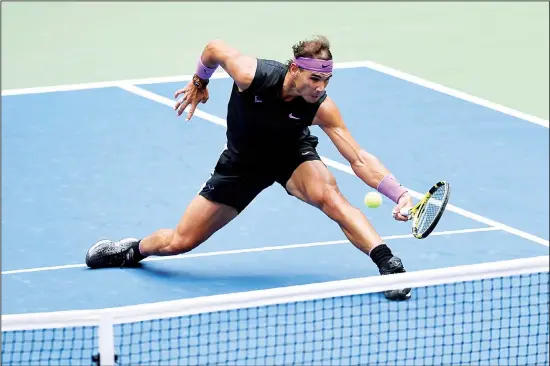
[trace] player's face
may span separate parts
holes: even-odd
[[[326,73],[314,72],[307,70],[301,70],[298,74],[295,83],[296,89],[299,94],[309,103],[313,103],[319,100],[325,93],[326,88],[332,75],[331,73]]]

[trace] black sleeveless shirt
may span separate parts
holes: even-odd
[[[280,156],[295,149],[305,140],[313,140],[317,143],[317,138],[311,134],[309,129],[320,105],[326,99],[326,94],[315,103],[308,103],[301,97],[297,97],[290,101],[286,102],[282,99],[283,82],[288,70],[287,66],[279,62],[271,60],[258,59],[254,78],[249,88],[242,92],[239,91],[237,86],[234,82],[228,106],[227,117],[227,148],[234,156],[246,159],[251,159]]]

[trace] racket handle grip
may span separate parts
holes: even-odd
[[[409,215],[409,209],[405,208],[401,208],[400,213],[403,216],[408,217]]]

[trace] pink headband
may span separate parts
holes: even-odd
[[[299,57],[294,59],[294,63],[301,68],[313,71],[327,73],[332,71],[333,65],[333,61],[331,60],[314,59],[308,58]]]

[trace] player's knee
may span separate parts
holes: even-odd
[[[311,195],[310,198],[312,204],[320,209],[326,214],[330,217],[335,218],[341,215],[342,211],[345,204],[345,200],[342,196],[336,184],[328,182],[319,185],[319,187],[314,190]]]

